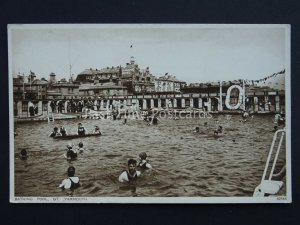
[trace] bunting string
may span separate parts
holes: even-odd
[[[268,79],[273,78],[279,75],[279,74],[283,74],[285,73],[285,69],[283,69],[283,70],[277,73],[272,73],[274,74],[265,77],[261,79],[255,80],[250,80],[246,79],[243,81],[247,84],[253,85],[261,82],[266,82]]]

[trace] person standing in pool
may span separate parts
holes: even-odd
[[[60,135],[60,134],[57,127],[54,127],[53,131],[50,133],[49,137],[61,136]]]
[[[77,157],[77,151],[74,147],[73,149],[73,144],[69,144],[68,143],[67,148],[66,156],[68,160],[75,160]]]
[[[78,149],[77,152],[82,153],[84,152],[84,146],[82,142],[81,141],[78,145]]]
[[[78,135],[81,136],[85,135],[86,134],[86,130],[82,125],[80,122],[78,125]]]
[[[80,182],[79,177],[75,177],[75,168],[72,166],[70,166],[67,171],[68,177],[69,178],[64,179],[60,185],[58,186],[63,189],[68,189],[72,190],[78,188],[80,186]]]
[[[152,167],[148,160],[147,161],[147,156],[146,152],[141,152],[139,155],[139,160],[140,160],[138,164],[138,167],[142,169],[152,169]]]
[[[20,153],[20,159],[22,160],[26,160],[27,158],[27,150],[26,149],[22,149]]]
[[[132,182],[137,180],[137,179],[141,174],[141,172],[136,170],[136,167],[137,161],[133,159],[129,159],[128,162],[128,169],[121,173],[121,174],[118,179],[120,183],[121,182]]]
[[[219,127],[215,130],[214,131],[214,136],[218,136],[220,132],[221,134],[223,131],[223,127],[221,126],[217,126]]]
[[[157,116],[154,116],[152,120],[152,124],[155,125],[157,125],[159,120],[158,120]]]
[[[126,125],[127,124],[127,120],[128,116],[129,115],[127,111],[126,112],[124,116],[123,125]]]
[[[98,125],[95,125],[94,134],[101,134],[101,133],[100,129]]]
[[[154,125],[157,125],[159,121],[160,121],[156,115],[155,115],[151,118],[152,119],[148,118],[149,123],[148,121],[147,125],[152,125],[150,124]]]
[[[195,133],[199,133],[200,132],[200,128],[197,126],[193,132]]]
[[[60,126],[60,132],[62,136],[66,136],[67,134],[66,129],[62,126]]]

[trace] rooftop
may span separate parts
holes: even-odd
[[[121,86],[114,84],[116,83],[110,82],[106,82],[108,83],[100,84],[101,83],[95,84],[83,84],[79,86],[79,90],[83,90],[100,89],[121,89],[126,88],[125,86]]]
[[[175,76],[169,75],[167,74],[158,78],[157,79],[157,80],[166,81],[178,82],[185,83],[185,81],[178,80]]]

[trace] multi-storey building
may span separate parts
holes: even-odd
[[[51,83],[48,88],[47,93],[47,98],[50,99],[58,99],[62,100],[71,99],[78,99],[79,97],[79,85],[71,82],[68,82],[64,79],[61,80],[55,83]]]
[[[28,99],[33,100],[46,99],[47,95],[47,89],[48,81],[43,78],[41,80],[37,79],[35,79],[36,77],[35,75],[32,71],[28,76],[18,74],[18,75],[14,76],[13,81],[13,90],[14,98],[15,100],[19,100],[23,99],[24,100]]]
[[[102,97],[104,98],[109,96],[122,95],[127,95],[127,88],[124,86],[115,84],[114,82],[99,83],[96,77],[95,82],[96,83],[90,84],[81,84],[79,88],[79,95],[82,97],[91,97],[95,98]]]
[[[181,89],[181,88],[185,86],[186,82],[178,80],[175,76],[170,75],[169,76],[167,72],[165,75],[155,79],[155,91],[159,93],[160,92],[179,93],[180,93]]]
[[[138,65],[139,64],[136,64],[133,57],[131,57],[131,59],[130,63],[126,63],[126,65],[122,70],[122,75],[121,77],[123,85],[127,87],[129,95],[130,94],[140,94],[151,93],[155,91],[154,85],[154,81],[155,77],[150,73],[149,66],[145,69],[140,69]]]
[[[22,117],[29,114],[29,105],[38,109],[37,114],[41,111],[43,113],[53,112],[49,110],[51,102],[59,103],[59,112],[70,112],[70,105],[76,107],[79,103],[83,106],[86,102],[90,102],[91,107],[97,107],[97,109],[111,108],[117,104],[129,106],[134,105],[134,108],[145,110],[152,108],[184,109],[189,108],[218,112],[234,110],[247,110],[255,112],[280,112],[285,110],[284,70],[272,76],[269,78],[277,77],[280,81],[272,83],[272,88],[269,87],[268,78],[261,79],[267,86],[258,86],[259,81],[240,80],[224,82],[192,83],[188,85],[183,81],[177,80],[175,76],[167,75],[157,78],[150,73],[149,68],[144,69],[140,69],[132,57],[131,61],[124,67],[119,66],[100,69],[95,69],[85,70],[77,76],[76,81],[62,79],[58,82],[54,73],[49,74],[49,81],[43,78],[39,80],[32,71],[27,77],[19,74],[13,77],[14,108],[15,115]]]
[[[238,110],[246,110],[254,112],[262,111],[271,112],[276,112],[285,111],[285,94],[284,90],[271,88],[267,86],[260,87],[256,85],[250,85],[241,80],[234,80],[236,81],[221,82],[199,83],[193,83],[186,86],[182,88],[183,96],[188,95],[192,95],[192,98],[185,98],[185,106],[188,107],[198,108],[202,108],[209,111],[215,111],[232,110],[232,106],[239,105]]]
[[[116,66],[118,67],[111,67],[103,68],[99,70],[90,68],[83,71],[79,74],[78,74],[76,78],[75,83],[81,84],[85,84],[90,83],[88,84],[93,84],[95,79],[96,79],[100,82],[98,83],[105,83],[111,81],[116,83],[117,85],[122,72],[122,70],[120,66]]]
[[[140,69],[138,65],[135,62],[133,56],[130,62],[124,67],[119,66],[115,67],[109,67],[98,70],[99,69],[87,69],[80,73],[76,78],[75,83],[81,84],[79,90],[82,97],[98,96],[102,97],[114,95],[119,94],[138,94],[151,93],[155,91],[154,86],[154,81],[155,77],[151,74],[148,67],[145,69]]]
[[[93,70],[94,69],[85,70],[78,75],[75,82],[80,84],[79,91],[79,95],[82,97],[103,97],[117,95],[127,95],[127,87],[123,86],[120,78],[122,73],[122,68],[119,66],[116,67],[109,67],[98,70],[99,69]]]

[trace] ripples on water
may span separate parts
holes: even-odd
[[[245,123],[239,122],[241,116],[232,116],[232,120],[227,120],[221,115],[211,119],[183,119],[177,120],[161,119],[161,123],[156,126],[147,126],[144,121],[136,120],[128,120],[127,125],[123,125],[121,120],[114,121],[108,120],[85,120],[81,121],[87,130],[91,132],[95,125],[99,125],[103,135],[99,137],[90,137],[70,140],[76,145],[82,141],[86,150],[83,154],[79,154],[78,159],[71,162],[66,161],[63,155],[69,140],[54,140],[48,136],[54,126],[63,125],[69,133],[76,134],[78,120],[57,121],[50,123],[15,124],[15,129],[18,134],[15,138],[15,196],[65,196],[67,193],[57,187],[66,176],[68,166],[73,165],[76,169],[76,175],[81,179],[81,187],[74,191],[73,196],[86,197],[96,197],[107,196],[111,197],[132,196],[169,197],[186,196],[213,197],[252,196],[254,189],[260,182],[273,135],[272,129],[274,125],[271,116],[257,116]],[[127,166],[127,159],[132,158],[137,158],[141,151],[147,152],[151,164],[155,170],[144,172],[135,186],[118,183],[118,176]],[[28,148],[28,159],[24,162],[17,157],[22,147]],[[216,139],[213,135],[213,130],[219,125],[223,126],[223,134]],[[283,165],[285,161],[285,150],[279,156],[279,164]],[[200,126],[200,134],[192,133],[196,126]],[[204,127],[204,122],[208,122],[208,126]]]

